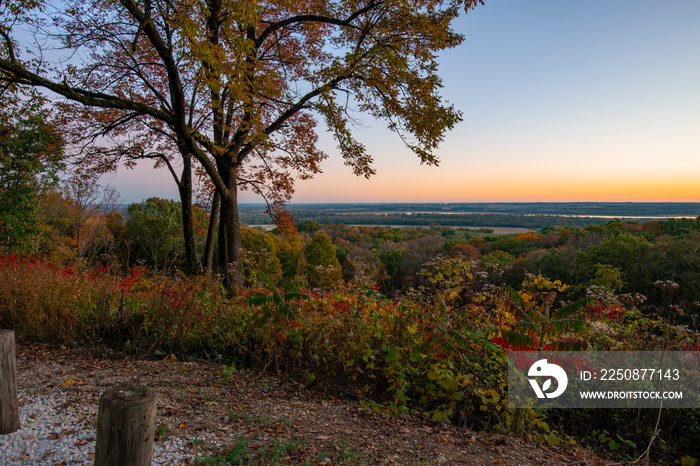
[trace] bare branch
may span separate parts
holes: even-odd
[[[354,12],[345,19],[336,18],[319,15],[298,15],[270,24],[261,34],[256,41],[256,48],[261,46],[270,34],[280,29],[294,24],[306,22],[313,22],[329,24],[345,27],[351,26],[351,23],[360,16],[382,5],[385,1],[371,1],[364,7]]]

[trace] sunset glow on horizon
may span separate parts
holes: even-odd
[[[315,189],[305,189],[303,195],[296,194],[293,202],[307,203],[320,202],[388,202],[392,203],[411,202],[678,202],[700,202],[697,178],[652,180],[628,179],[584,179],[562,180],[520,179],[506,180],[501,177],[496,183],[486,178],[469,180],[468,176],[461,180],[410,179],[382,181],[355,179],[350,175],[348,181],[337,180],[338,185],[332,192],[322,183]]]

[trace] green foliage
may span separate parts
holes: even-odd
[[[160,441],[167,441],[170,437],[171,433],[166,424],[164,423],[160,423],[156,428],[155,438]]]
[[[503,266],[509,264],[515,260],[515,256],[507,252],[499,250],[496,250],[488,254],[484,255],[482,259],[484,263],[489,264],[493,264],[499,266]]]
[[[220,455],[214,456],[208,456],[202,459],[204,464],[216,464],[239,465],[249,464],[249,456],[248,447],[250,442],[244,437],[235,437],[232,444],[231,444],[226,448],[226,452]]]
[[[284,279],[293,280],[304,276],[304,266],[302,250],[303,250],[304,241],[301,235],[296,234],[287,238],[279,245],[277,254]]]
[[[3,104],[0,104],[0,246],[14,252],[30,252],[33,248],[33,239],[40,231],[37,219],[37,212],[40,194],[48,187],[57,183],[57,172],[63,168],[63,140],[57,129],[47,122],[49,115],[41,106],[43,100],[36,98],[11,106],[6,93],[2,97]]]
[[[620,268],[605,264],[598,264],[595,273],[595,278],[591,281],[591,285],[601,286],[614,291],[619,291],[623,288],[624,284],[622,277],[623,276]]]
[[[293,438],[285,440],[267,440],[257,445],[251,445],[252,442],[246,436],[236,436],[231,444],[227,446],[222,454],[205,456],[201,461],[202,464],[246,465],[250,464],[274,466],[285,462],[284,458],[289,456],[290,453],[298,453],[300,449],[302,441],[299,439]]]
[[[256,286],[260,284],[262,275],[266,276],[266,280],[276,283],[280,281],[282,274],[282,268],[279,260],[277,256],[277,248],[272,235],[263,232],[248,228],[242,228],[242,244],[244,251],[244,272],[245,284],[248,286]]]
[[[235,364],[227,365],[229,364],[223,364],[222,369],[219,374],[221,378],[222,383],[226,383],[231,382],[235,378],[234,374],[236,370]]]
[[[168,266],[176,256],[176,249],[181,246],[182,214],[180,203],[175,201],[153,197],[141,203],[128,205],[128,218],[125,225],[126,231],[124,235],[136,245],[136,258],[142,259],[155,271]]]
[[[624,438],[619,434],[611,435],[607,430],[603,430],[600,434],[597,435],[597,440],[606,448],[614,452],[618,452],[622,447],[626,447],[634,451],[638,446],[632,441]]]
[[[595,279],[599,269],[599,264],[607,264],[611,267],[623,271],[628,284],[638,289],[642,282],[648,281],[655,277],[649,276],[647,267],[639,258],[649,257],[652,247],[646,237],[624,232],[619,234],[607,237],[600,245],[592,245],[584,252],[577,254],[576,259],[572,265],[575,273],[580,276],[579,280],[589,282]]]
[[[308,299],[308,295],[301,292],[303,282],[290,282],[285,285],[282,294],[265,273],[261,273],[261,279],[272,295],[262,294],[255,294],[248,298],[247,303],[254,306],[260,306],[274,304],[277,310],[282,317],[288,319],[295,319],[296,315],[286,302],[290,300],[301,299]],[[266,321],[270,316],[270,314],[264,314],[266,317],[262,320]]]
[[[586,323],[580,313],[593,303],[593,298],[584,298],[556,310],[557,291],[563,291],[567,287],[557,280],[553,282],[539,276],[531,276],[529,280],[523,283],[523,290],[519,293],[505,286],[504,291],[506,295],[505,304],[506,311],[512,313],[515,319],[512,329],[504,332],[504,337],[511,346],[538,350],[569,351],[586,350],[588,343],[577,336]]]
[[[405,255],[405,248],[400,248],[396,249],[390,249],[379,252],[379,258],[389,279],[385,281],[389,286],[384,288],[391,292],[400,288],[405,274],[405,270],[403,266],[403,262]]]
[[[331,239],[327,234],[319,233],[313,236],[304,247],[305,270],[311,284],[315,286],[324,287],[329,287],[335,285],[342,276],[340,264],[336,256],[336,251]]]
[[[309,233],[313,233],[312,234],[316,232],[321,228],[321,224],[318,223],[313,221],[307,220],[308,221],[301,222],[298,226],[297,228],[299,232]]]

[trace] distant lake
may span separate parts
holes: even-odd
[[[440,225],[440,226],[458,229],[478,230],[483,229],[492,230],[494,234],[519,234],[538,231],[538,230],[518,227],[481,226],[454,226]],[[359,225],[347,225],[351,226],[386,227],[389,228],[426,228],[430,226],[426,225],[390,225],[368,224],[363,224]],[[249,228],[263,227],[267,232],[277,227],[273,224],[258,224],[254,225],[248,225]]]

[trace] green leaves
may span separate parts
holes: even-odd
[[[181,203],[171,200],[152,197],[141,203],[129,205],[128,210],[129,217],[126,223],[126,236],[132,240],[136,246],[136,253],[147,259],[147,263],[156,271],[163,267],[167,267],[169,259],[172,259],[171,255],[182,239],[181,235],[182,223]]]
[[[526,288],[535,288],[532,292],[525,290],[519,293],[504,285],[502,290],[506,296],[504,303],[507,309],[517,319],[511,330],[504,331],[503,336],[511,346],[523,348],[565,351],[576,351],[586,349],[587,343],[573,336],[585,326],[585,321],[579,317],[580,312],[594,302],[591,298],[585,298],[569,304],[555,311],[554,304],[557,296],[556,291],[566,288],[560,283],[551,282],[541,277],[533,277],[526,284]],[[538,290],[554,290],[552,291],[536,291]]]
[[[288,319],[296,319],[297,317],[293,310],[288,306],[287,301],[298,299],[309,299],[308,295],[301,292],[303,282],[292,282],[286,285],[281,294],[279,289],[275,286],[266,274],[262,271],[261,277],[265,285],[272,294],[268,295],[260,293],[255,294],[247,299],[247,304],[255,306],[263,306],[274,303],[281,316]],[[269,311],[262,314],[264,316],[263,323],[273,315]]]
[[[588,297],[574,302],[568,305],[553,313],[552,316],[555,319],[565,319],[576,313],[580,311],[584,308],[593,304],[594,300],[592,298]]]
[[[14,252],[30,252],[33,236],[39,231],[37,223],[38,196],[48,187],[57,183],[57,172],[63,168],[63,140],[57,129],[47,122],[49,115],[41,106],[44,100],[37,98],[13,102],[12,96],[3,95],[0,105],[0,244]]]

